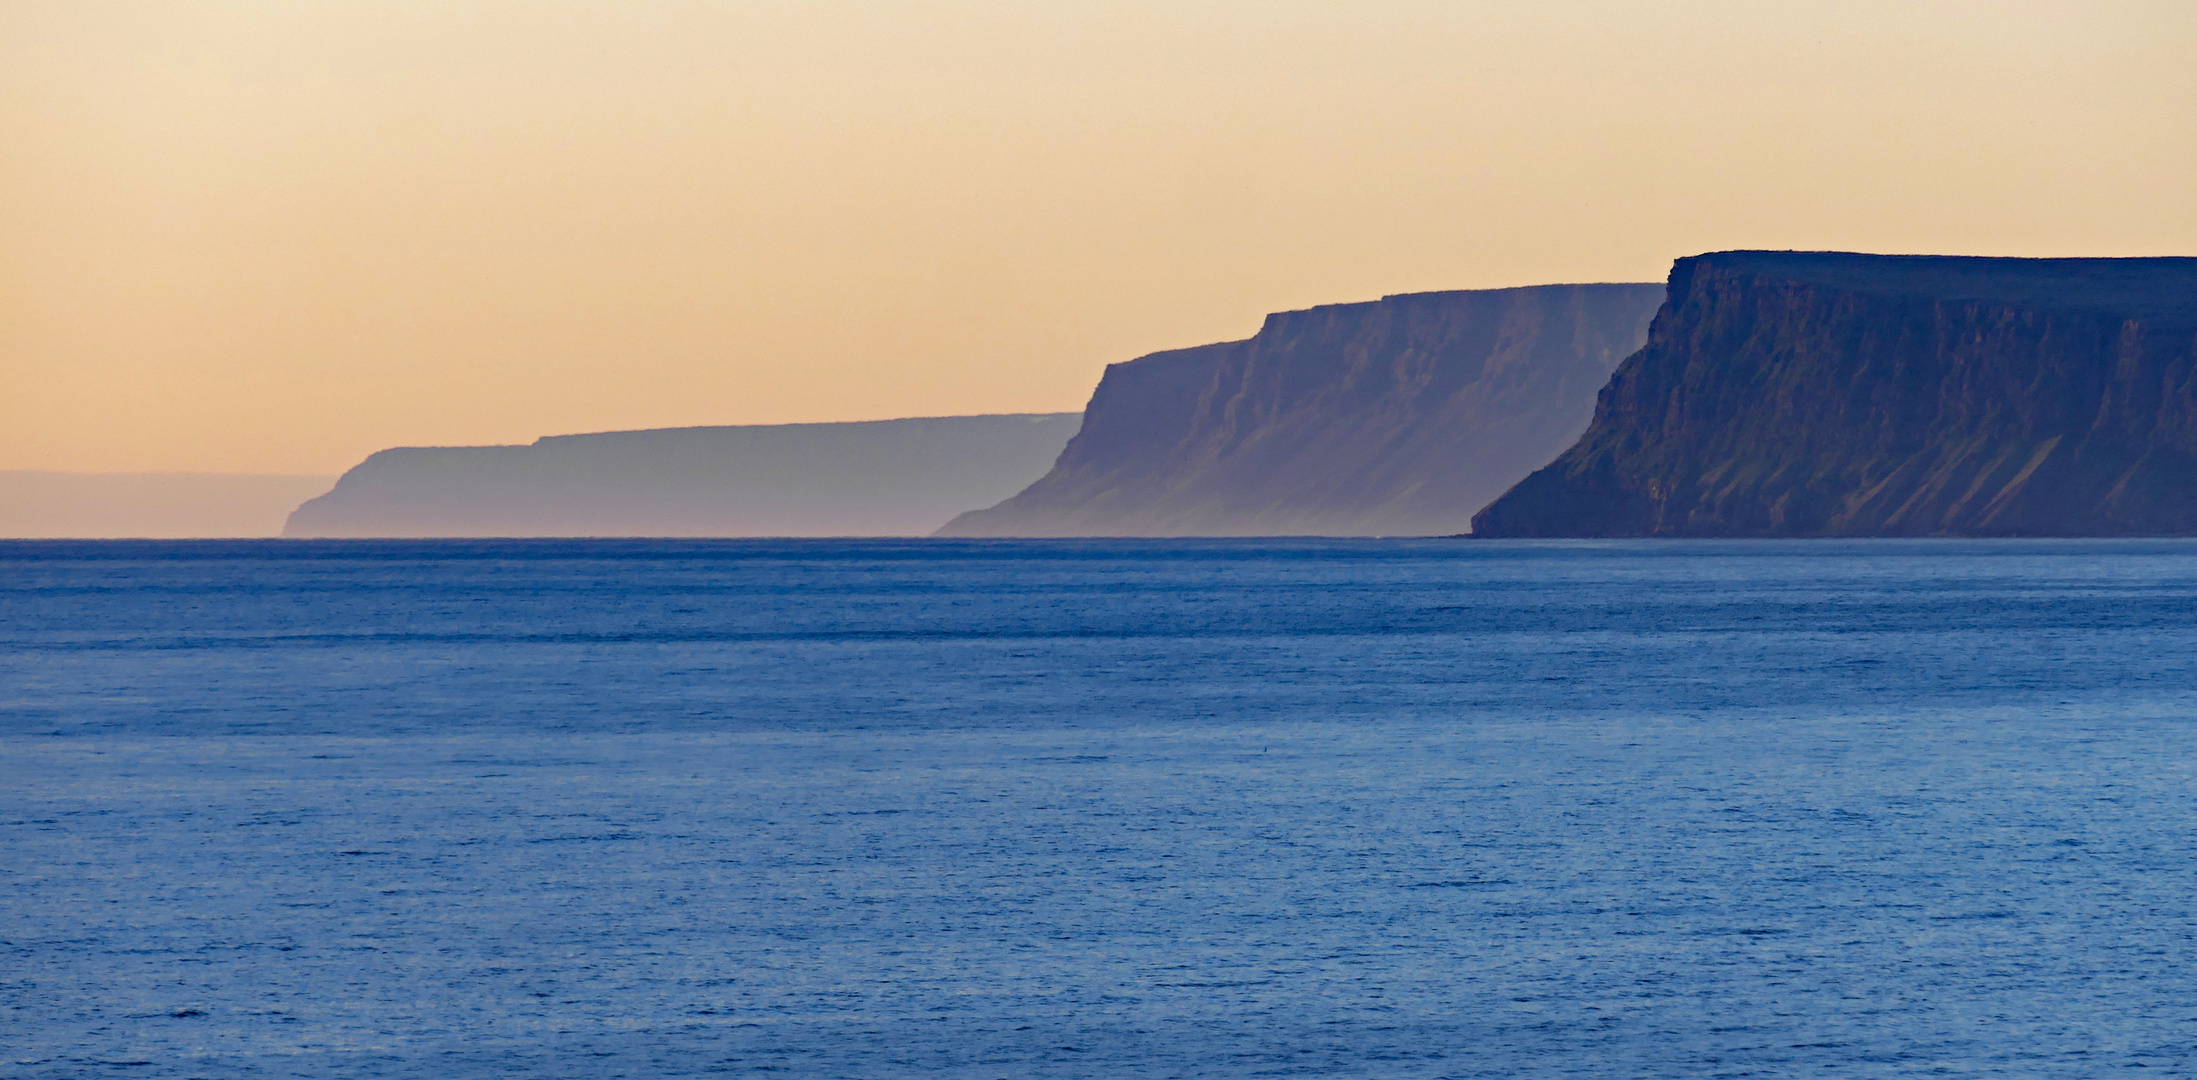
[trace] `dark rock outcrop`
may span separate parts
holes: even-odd
[[[546,437],[530,445],[405,448],[380,451],[342,476],[327,494],[302,504],[290,517],[283,535],[315,537],[616,536],[921,536],[965,509],[997,501],[1041,474],[1080,425],[1077,413],[922,418],[866,422],[683,428]]]
[[[1726,251],[1678,261],[1645,347],[1616,370],[1582,439],[1553,463],[1529,476],[1475,518],[1475,534],[1498,537],[1719,536],[2079,536],[2197,534],[2197,259],[2016,259]]]
[[[1657,285],[1595,284],[1413,294],[1271,315],[1253,339],[1154,354],[1108,367],[1084,414],[1084,427],[1045,477],[996,507],[964,514],[939,532],[947,536],[1427,535],[1461,533],[1475,510],[1568,445],[1592,416],[1593,396],[1616,363],[1639,346],[1663,290]]]

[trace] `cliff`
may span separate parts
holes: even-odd
[[[1413,294],[1271,315],[1251,339],[1154,354],[1108,367],[1085,412],[1083,428],[1046,476],[996,507],[961,515],[939,532],[945,536],[1421,535],[1461,533],[1474,511],[1569,444],[1591,417],[1594,395],[1618,360],[1637,348],[1663,291],[1656,285],[1595,284]]]
[[[327,494],[302,504],[290,516],[283,535],[301,537],[623,536],[805,536],[924,535],[963,510],[997,501],[1041,474],[1080,425],[1076,413],[923,418],[868,422],[684,428],[545,437],[529,445],[390,449],[376,453],[343,475]]]
[[[1477,515],[1474,532],[1487,536],[2080,536],[2197,534],[2197,259],[2016,259],[1726,251],[1678,261],[1645,347],[1621,365],[1599,397],[1592,424],[1577,444]]]

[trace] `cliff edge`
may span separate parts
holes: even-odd
[[[1663,290],[1654,284],[1587,284],[1411,294],[1275,314],[1248,340],[1163,352],[1109,366],[1084,413],[1083,427],[1045,476],[998,506],[961,515],[938,532],[942,536],[1430,535],[1463,532],[1474,511],[1567,446],[1591,418],[1595,393],[1618,362],[1638,347]]]
[[[2197,534],[2197,258],[2024,259],[1736,251],[1678,260],[1644,348],[1621,365],[1600,395],[1592,423],[1576,445],[1510,490],[1474,518],[1474,533],[1493,537],[2076,536]]]

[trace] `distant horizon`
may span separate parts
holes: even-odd
[[[98,472],[0,469],[0,539],[245,539],[278,535],[289,513],[303,501],[322,494],[337,482],[335,474],[264,474],[225,472],[145,471]]]
[[[389,453],[462,453],[474,451],[522,451],[598,437],[699,435],[713,432],[881,426],[907,422],[1012,419],[1059,423],[1082,412],[1004,413],[773,425],[707,425],[544,435],[528,443],[425,447],[383,446],[339,473],[316,474],[191,471],[113,471],[0,469],[0,539],[44,540],[79,539],[248,539],[284,537],[295,514],[334,490],[342,478]],[[963,501],[949,497],[933,522],[906,507],[882,513],[851,507],[834,514],[784,517],[784,522],[836,522],[850,528],[888,529],[913,520],[906,535],[922,535],[953,514],[1012,494],[1010,485]],[[630,522],[597,521],[593,527],[636,527]],[[654,459],[641,472],[660,471],[668,462]],[[689,496],[720,497],[734,493],[696,491]],[[753,465],[768,472],[771,463],[758,459]],[[597,531],[573,535],[621,535]],[[1048,463],[1058,444],[1044,454]]]

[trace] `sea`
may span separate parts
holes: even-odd
[[[1798,1077],[2191,1075],[2197,1062],[2197,543],[2185,541],[654,541],[0,542],[0,1077]]]

